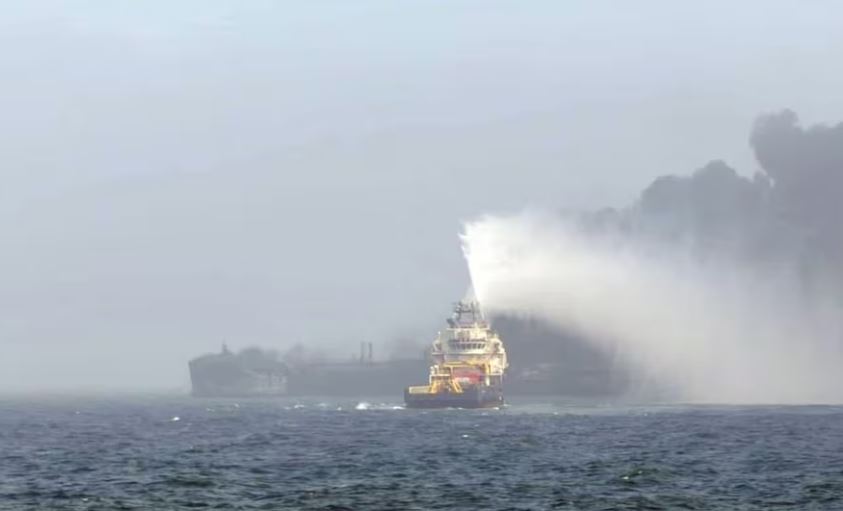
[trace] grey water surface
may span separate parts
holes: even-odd
[[[561,400],[517,400],[501,410],[405,410],[398,399],[340,400],[334,398],[251,400],[144,397],[104,398],[53,397],[32,399],[0,397],[0,509],[402,509],[843,509],[843,407],[625,405]]]

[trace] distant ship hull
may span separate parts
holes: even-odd
[[[428,363],[423,359],[393,360],[381,362],[365,363],[356,362],[348,363],[332,363],[310,364],[292,368],[288,378],[288,393],[292,396],[338,396],[368,398],[392,394],[413,383],[415,375],[428,370]]]
[[[272,353],[263,351],[257,348],[249,348],[237,354],[231,353],[224,345],[222,353],[204,355],[189,361],[189,367],[193,396],[219,398],[228,397],[237,398],[248,397],[277,396],[287,394],[287,377],[288,371],[285,365],[276,359]]]
[[[438,408],[490,408],[502,406],[504,402],[502,387],[488,386],[472,386],[465,388],[461,393],[423,393],[411,392],[411,388],[406,388],[404,394],[406,408],[423,408],[427,409]]]

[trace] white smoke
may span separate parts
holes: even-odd
[[[817,296],[806,297],[800,290],[794,272],[715,261],[700,262],[677,247],[654,246],[622,236],[586,234],[560,218],[533,213],[505,217],[488,216],[465,225],[463,246],[478,299],[489,312],[528,315],[540,318],[560,328],[579,332],[618,362],[633,368],[641,379],[656,379],[676,391],[683,401],[735,403],[843,403],[843,385],[839,376],[843,363],[839,309],[832,300]]]

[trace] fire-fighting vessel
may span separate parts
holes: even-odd
[[[456,304],[452,317],[447,320],[448,328],[439,334],[432,344],[431,353],[433,364],[430,368],[429,385],[411,386],[405,389],[405,403],[408,408],[472,408],[495,407],[503,404],[503,378],[508,365],[506,352],[502,341],[484,317],[476,300],[464,300]]]

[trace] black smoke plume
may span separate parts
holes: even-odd
[[[700,319],[700,324],[742,342],[745,337],[753,348],[723,355],[724,374],[738,381],[741,369],[753,367],[752,357],[758,354],[759,365],[788,372],[788,357],[801,358],[793,368],[794,374],[822,374],[801,390],[796,383],[792,393],[779,389],[766,394],[748,386],[736,399],[837,400],[842,396],[827,389],[833,371],[824,365],[814,372],[816,352],[828,353],[828,358],[838,357],[843,351],[839,325],[805,326],[816,318],[827,319],[824,307],[840,307],[843,298],[843,124],[802,127],[795,112],[787,110],[758,117],[748,139],[760,167],[754,174],[740,173],[721,160],[713,160],[692,173],[660,176],[642,191],[636,203],[621,209],[610,208],[565,218],[565,226],[574,226],[580,239],[599,240],[600,248],[616,244],[619,254],[634,246],[635,262],[646,261],[644,269],[658,268],[663,254],[684,254],[694,265],[672,266],[671,278],[717,281],[717,292],[736,301],[717,310],[733,315],[729,327],[716,328],[717,318]],[[537,328],[535,319],[525,319],[525,309],[503,307],[497,322],[507,334],[516,382],[523,375],[535,375],[535,368],[544,365],[555,390],[575,387],[585,366],[603,374],[605,384],[593,386],[597,391],[617,389],[619,370],[624,369],[623,356],[588,337],[600,334],[576,328],[577,313],[566,310],[560,314],[568,319],[551,329]],[[579,290],[558,289],[533,282],[529,293],[518,298],[532,301],[531,307],[553,306],[558,317],[560,302],[580,299]],[[774,342],[806,345],[805,352],[791,351],[770,341],[770,355],[765,359],[765,335],[775,334],[779,324],[794,329],[792,338],[782,335]],[[778,291],[787,297],[759,296],[756,304],[751,292],[743,290],[740,299],[722,293],[722,288],[752,283],[772,294]],[[469,237],[468,249],[477,249],[481,228],[497,228],[504,239],[514,228],[511,220],[504,219],[496,224],[476,225]],[[711,303],[712,292],[706,286],[676,287],[702,303]],[[676,328],[665,342],[682,342],[682,328]],[[708,340],[701,337],[696,348],[704,349]],[[748,310],[746,318],[737,317],[741,306]],[[555,295],[546,299],[537,296],[538,291]],[[693,269],[693,277],[676,268]],[[705,287],[704,299],[694,293]],[[719,354],[705,352],[713,361]],[[788,308],[800,310],[791,317]],[[510,304],[518,302],[512,295],[508,299]],[[553,229],[538,230],[543,236]],[[772,323],[761,325],[770,315]],[[600,253],[613,254],[611,248]]]

